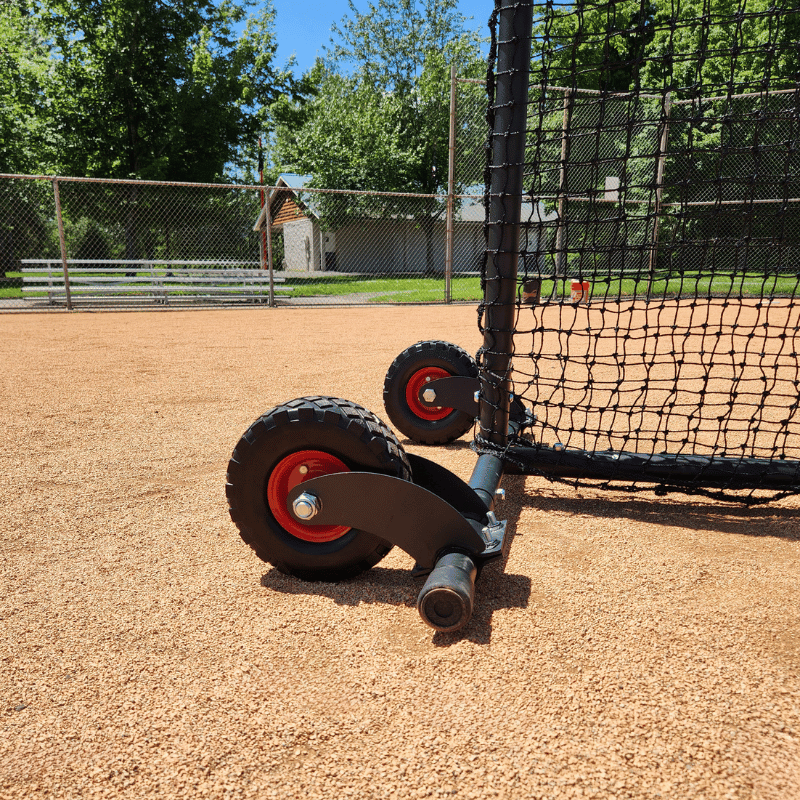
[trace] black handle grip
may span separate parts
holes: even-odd
[[[470,556],[460,553],[449,553],[440,558],[431,572],[418,597],[417,608],[423,620],[430,626],[440,631],[455,631],[466,625],[472,615],[477,568]]]

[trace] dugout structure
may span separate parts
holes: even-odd
[[[490,138],[486,170],[487,248],[479,319],[485,342],[478,356],[482,390],[476,448],[525,473],[579,484],[690,492],[755,503],[797,492],[800,487],[800,372],[798,368],[798,276],[800,272],[800,12],[795,4],[682,0],[676,3],[592,2],[534,4],[501,0],[494,10],[488,77]],[[507,429],[511,395],[533,409],[537,421],[521,431]],[[552,223],[519,216],[523,197],[527,207],[557,211]]]

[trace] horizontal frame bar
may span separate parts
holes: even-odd
[[[624,451],[594,452],[576,449],[557,449],[544,446],[514,446],[509,449],[507,458],[517,465],[521,461],[523,474],[549,474],[572,478],[591,478],[684,486],[693,485],[700,487],[735,489],[774,489],[800,485],[800,461],[777,461],[769,459],[745,457],[655,454],[646,454]]]

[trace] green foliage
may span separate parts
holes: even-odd
[[[304,105],[282,99],[271,109],[276,121],[275,160],[286,169],[312,175],[314,186],[327,188],[432,194],[446,189],[448,148],[450,69],[454,64],[460,76],[479,75],[484,69],[478,34],[465,29],[465,19],[457,10],[456,0],[379,0],[363,14],[350,2],[350,15],[334,28],[335,39],[325,61],[319,61],[305,79],[315,85],[314,96]],[[317,198],[317,209],[324,225],[341,225],[348,216],[384,216],[408,213],[401,201],[324,195]],[[413,214],[429,240],[427,271],[433,271],[433,223],[443,212],[444,204],[434,199],[417,205]]]
[[[108,235],[95,220],[83,218],[72,229],[70,239],[77,241],[74,258],[79,259],[111,259],[112,253]]]
[[[434,193],[444,188],[446,180],[450,65],[455,64],[461,77],[479,74],[483,68],[479,35],[464,28],[465,19],[456,10],[456,0],[379,0],[362,15],[351,2],[351,15],[333,30],[338,39],[325,62],[319,62],[307,78],[316,85],[315,96],[305,107],[282,100],[273,109],[277,126],[276,156],[280,163],[298,172],[312,174],[316,185],[332,188]]]
[[[579,0],[572,6],[548,7],[546,14],[534,22],[533,61],[534,83],[607,91],[626,91],[640,84],[640,68],[653,36],[653,23],[656,5],[648,0],[614,0],[600,4],[585,0]]]
[[[679,97],[746,93],[768,86],[773,90],[796,86],[800,59],[797,42],[800,37],[800,16],[793,0],[683,0],[679,3],[656,3],[651,0],[613,0],[603,4],[593,0],[579,0],[574,5],[549,8],[534,23],[533,69],[535,83],[608,91],[677,91]]]
[[[794,87],[799,77],[800,59],[797,42],[800,37],[800,16],[795,3],[790,0],[726,0],[682,0],[677,9],[676,24],[668,23],[668,15],[675,13],[670,5],[661,6],[654,16],[656,31],[647,49],[648,61],[643,70],[643,82],[654,89],[677,89],[680,95],[709,96],[755,92],[769,86],[771,90]]]
[[[41,19],[52,46],[53,68],[62,92],[53,99],[53,122],[62,133],[62,170],[76,175],[197,181],[212,181],[220,177],[226,164],[235,163],[241,143],[255,136],[263,121],[263,110],[282,93],[296,88],[289,74],[273,68],[276,45],[272,29],[274,14],[269,1],[257,16],[248,18],[243,34],[235,39],[233,26],[244,21],[251,2],[188,0],[43,0]]]
[[[26,10],[27,3],[8,1],[0,5],[0,173],[45,172],[52,168],[57,142],[56,132],[47,125],[53,90],[53,65],[41,33],[38,18]]]

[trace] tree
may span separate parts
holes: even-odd
[[[622,92],[631,90],[640,85],[640,71],[654,34],[653,25],[656,7],[652,0],[613,0],[603,3],[580,0],[573,5],[549,7],[545,13],[534,21],[532,56],[532,68],[542,84],[603,91]]]
[[[52,68],[47,47],[41,34],[36,16],[28,12],[26,3],[21,0],[8,0],[0,6],[0,173],[46,172],[53,168],[57,145],[57,133],[48,124],[49,100],[52,81]],[[48,196],[49,186],[31,181],[12,180],[0,182],[0,278],[19,264],[17,259],[40,254],[47,245],[52,229],[46,209],[52,202],[52,195]]]
[[[297,84],[289,73],[275,68],[274,10],[268,0],[256,16],[246,17],[256,0],[41,0],[39,20],[47,36],[54,82],[47,120],[51,130],[60,132],[58,171],[71,175],[195,182],[218,182],[231,167],[236,167],[244,144],[255,138],[264,122],[263,111],[283,92],[296,92]],[[76,231],[91,230],[90,220],[121,220],[126,258],[137,259],[154,251],[153,226],[159,219],[154,199],[138,185],[91,190],[86,187],[63,193],[65,223]],[[175,210],[190,219],[205,219],[211,211],[207,203],[199,200]],[[80,191],[82,197],[71,204],[68,197]],[[243,32],[237,36],[233,29],[243,23]]]
[[[706,201],[725,190],[725,198],[796,196],[786,181],[798,170],[789,161],[797,151],[784,145],[793,138],[791,101],[786,97],[767,96],[761,92],[796,87],[800,81],[800,16],[793,0],[683,0],[679,3],[655,3],[650,0],[579,0],[570,6],[550,7],[535,21],[532,67],[532,106],[540,115],[533,192],[552,195],[560,179],[563,95],[543,88],[550,84],[605,93],[601,103],[593,96],[569,94],[566,186],[559,187],[563,195],[602,195],[604,176],[620,175],[627,200],[652,200],[663,126],[668,126],[667,157],[661,183],[665,202]],[[730,236],[737,224],[719,214],[682,209],[678,218],[662,210],[660,240],[667,239],[672,224],[679,220],[681,236],[709,241]],[[598,215],[602,207],[583,203],[569,215]],[[611,92],[635,93],[630,99],[610,97]],[[780,152],[787,161],[770,163]],[[755,92],[754,98],[736,97]]]
[[[333,29],[335,38],[324,62],[317,63],[308,78],[317,85],[316,94],[304,108],[281,99],[272,109],[277,125],[275,148],[278,162],[297,171],[312,174],[315,187],[431,194],[444,190],[447,176],[450,64],[455,64],[461,76],[478,76],[485,70],[478,34],[466,29],[466,19],[458,12],[456,0],[382,0],[369,4],[367,13],[360,13],[351,0],[349,16]],[[425,231],[427,246],[426,272],[433,273],[433,225],[443,212],[444,204],[432,198],[410,210],[408,201],[392,208],[385,202],[377,209],[374,200],[369,201],[373,214],[410,213]],[[359,205],[350,199],[322,197],[321,210],[339,215],[365,213],[364,202]]]
[[[206,0],[44,0],[42,19],[52,43],[56,74],[65,93],[56,102],[55,116],[64,133],[63,166],[72,174],[103,177],[211,181],[220,178],[227,163],[235,162],[240,143],[254,136],[262,123],[262,110],[283,92],[295,89],[290,75],[273,67],[276,45],[272,29],[274,11],[268,1],[259,15],[248,19],[241,37],[234,39],[233,26],[242,22],[254,1],[217,3]]]
[[[56,135],[47,125],[49,101],[52,85],[52,63],[36,17],[26,10],[27,2],[9,0],[0,7],[0,173],[44,172],[52,166]]]

